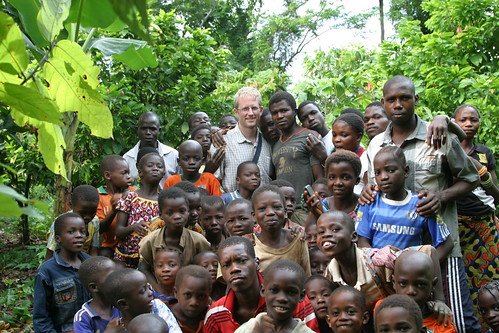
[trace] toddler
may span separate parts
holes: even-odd
[[[174,286],[176,277],[179,270],[182,266],[183,258],[181,250],[172,246],[162,246],[156,249],[156,254],[154,260],[154,274],[157,284],[157,289],[153,289],[153,297],[160,300],[167,305],[175,304],[177,300],[174,297]]]
[[[331,293],[328,300],[327,319],[329,326],[333,333],[362,333],[369,321],[369,313],[366,306],[366,301],[363,294],[356,289],[350,286],[340,286]]]
[[[305,282],[305,293],[312,305],[314,309],[315,314],[319,324],[319,333],[330,333],[332,332],[327,322],[328,312],[328,303],[330,295],[337,286],[323,276],[315,275],[311,275]]]

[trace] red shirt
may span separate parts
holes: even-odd
[[[206,333],[232,333],[241,325],[233,319],[233,313],[237,299],[235,293],[232,289],[229,289],[227,295],[216,301],[210,306],[205,318],[203,332]],[[315,316],[314,310],[308,298],[306,297],[299,303],[293,313],[293,317],[300,319],[305,322],[306,325],[315,332],[319,333],[319,327],[318,322]],[[266,306],[265,299],[260,295],[257,307],[254,313],[254,316],[262,312],[266,312]],[[257,271],[260,286],[263,284],[263,276]]]

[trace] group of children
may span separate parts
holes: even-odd
[[[58,216],[51,227],[46,259],[36,275],[33,317],[35,332],[257,332],[447,332],[457,332],[444,296],[440,264],[453,248],[452,236],[439,216],[421,216],[417,211],[420,196],[405,189],[408,168],[403,152],[399,147],[385,146],[374,156],[373,167],[377,190],[370,205],[357,205],[360,192],[367,183],[365,149],[359,144],[364,131],[363,119],[351,112],[338,117],[333,124],[332,141],[337,150],[324,161],[324,176],[311,184],[314,193],[304,191],[304,196],[309,213],[303,226],[293,222],[297,196],[304,190],[280,178],[262,186],[259,166],[250,160],[237,167],[237,191],[222,193],[220,183],[213,173],[219,163],[210,153],[212,129],[206,113],[198,112],[190,118],[191,138],[178,146],[180,173],[168,177],[162,190],[159,183],[165,174],[164,162],[154,149],[142,148],[137,158],[139,182],[133,187],[126,161],[118,155],[106,156],[100,165],[106,185],[97,189],[89,185],[79,185],[72,193],[72,211]],[[492,332],[499,332],[499,283],[495,281],[483,285],[477,295],[479,311]],[[219,125],[230,128],[238,122],[231,116],[225,116]]]

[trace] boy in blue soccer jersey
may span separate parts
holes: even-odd
[[[357,214],[356,227],[359,238],[358,247],[368,247],[381,248],[388,245],[403,249],[413,246],[422,245],[425,233],[429,232],[433,245],[436,249],[438,259],[442,262],[453,247],[453,242],[448,229],[439,216],[423,217],[416,212],[416,204],[420,199],[417,193],[412,193],[404,187],[405,180],[408,175],[408,168],[403,151],[395,146],[385,146],[376,155],[373,162],[375,179],[379,189],[373,202],[368,205],[360,206]]]

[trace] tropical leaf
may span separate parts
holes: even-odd
[[[44,47],[50,44],[46,41],[41,33],[37,23],[37,16],[39,12],[40,8],[40,0],[9,0],[9,3],[13,5],[19,13],[21,22],[24,28],[24,30],[32,41],[39,47]]]
[[[63,27],[63,23],[69,15],[69,11],[71,4],[71,0],[45,0],[41,1],[42,6],[37,16],[37,21],[40,31],[44,37],[47,41],[51,42],[58,36],[60,32]]]
[[[60,120],[61,115],[56,105],[52,100],[44,96],[38,91],[34,89],[16,84],[6,83],[0,83],[0,100],[11,107],[13,109],[32,118],[42,121],[44,121],[56,124],[61,124]]]
[[[114,11],[123,22],[127,24],[131,31],[140,37],[146,40],[150,40],[149,35],[147,28],[149,25],[149,21],[147,11],[147,0],[109,0],[111,3]]]
[[[0,11],[0,70],[9,76],[16,75],[23,72],[27,68],[28,62],[28,58],[24,41],[23,40],[21,32],[19,28],[10,16]]]
[[[151,48],[149,47],[144,47],[136,49],[135,47],[131,46],[122,54],[116,54],[112,57],[122,62],[126,65],[133,70],[139,70],[148,67],[154,68],[158,66],[157,60]]]
[[[141,40],[131,39],[114,38],[108,37],[101,37],[92,39],[89,44],[89,48],[97,49],[102,52],[102,54],[106,56],[110,56],[116,54],[121,54],[125,52],[129,47],[134,46],[138,48],[147,46],[147,42]]]
[[[109,0],[80,0],[72,0],[68,18],[65,22],[77,22],[79,12],[81,8],[81,13],[80,22],[81,26],[89,28],[106,28],[113,24],[118,17],[114,11]],[[84,6],[80,6],[82,1]]]

